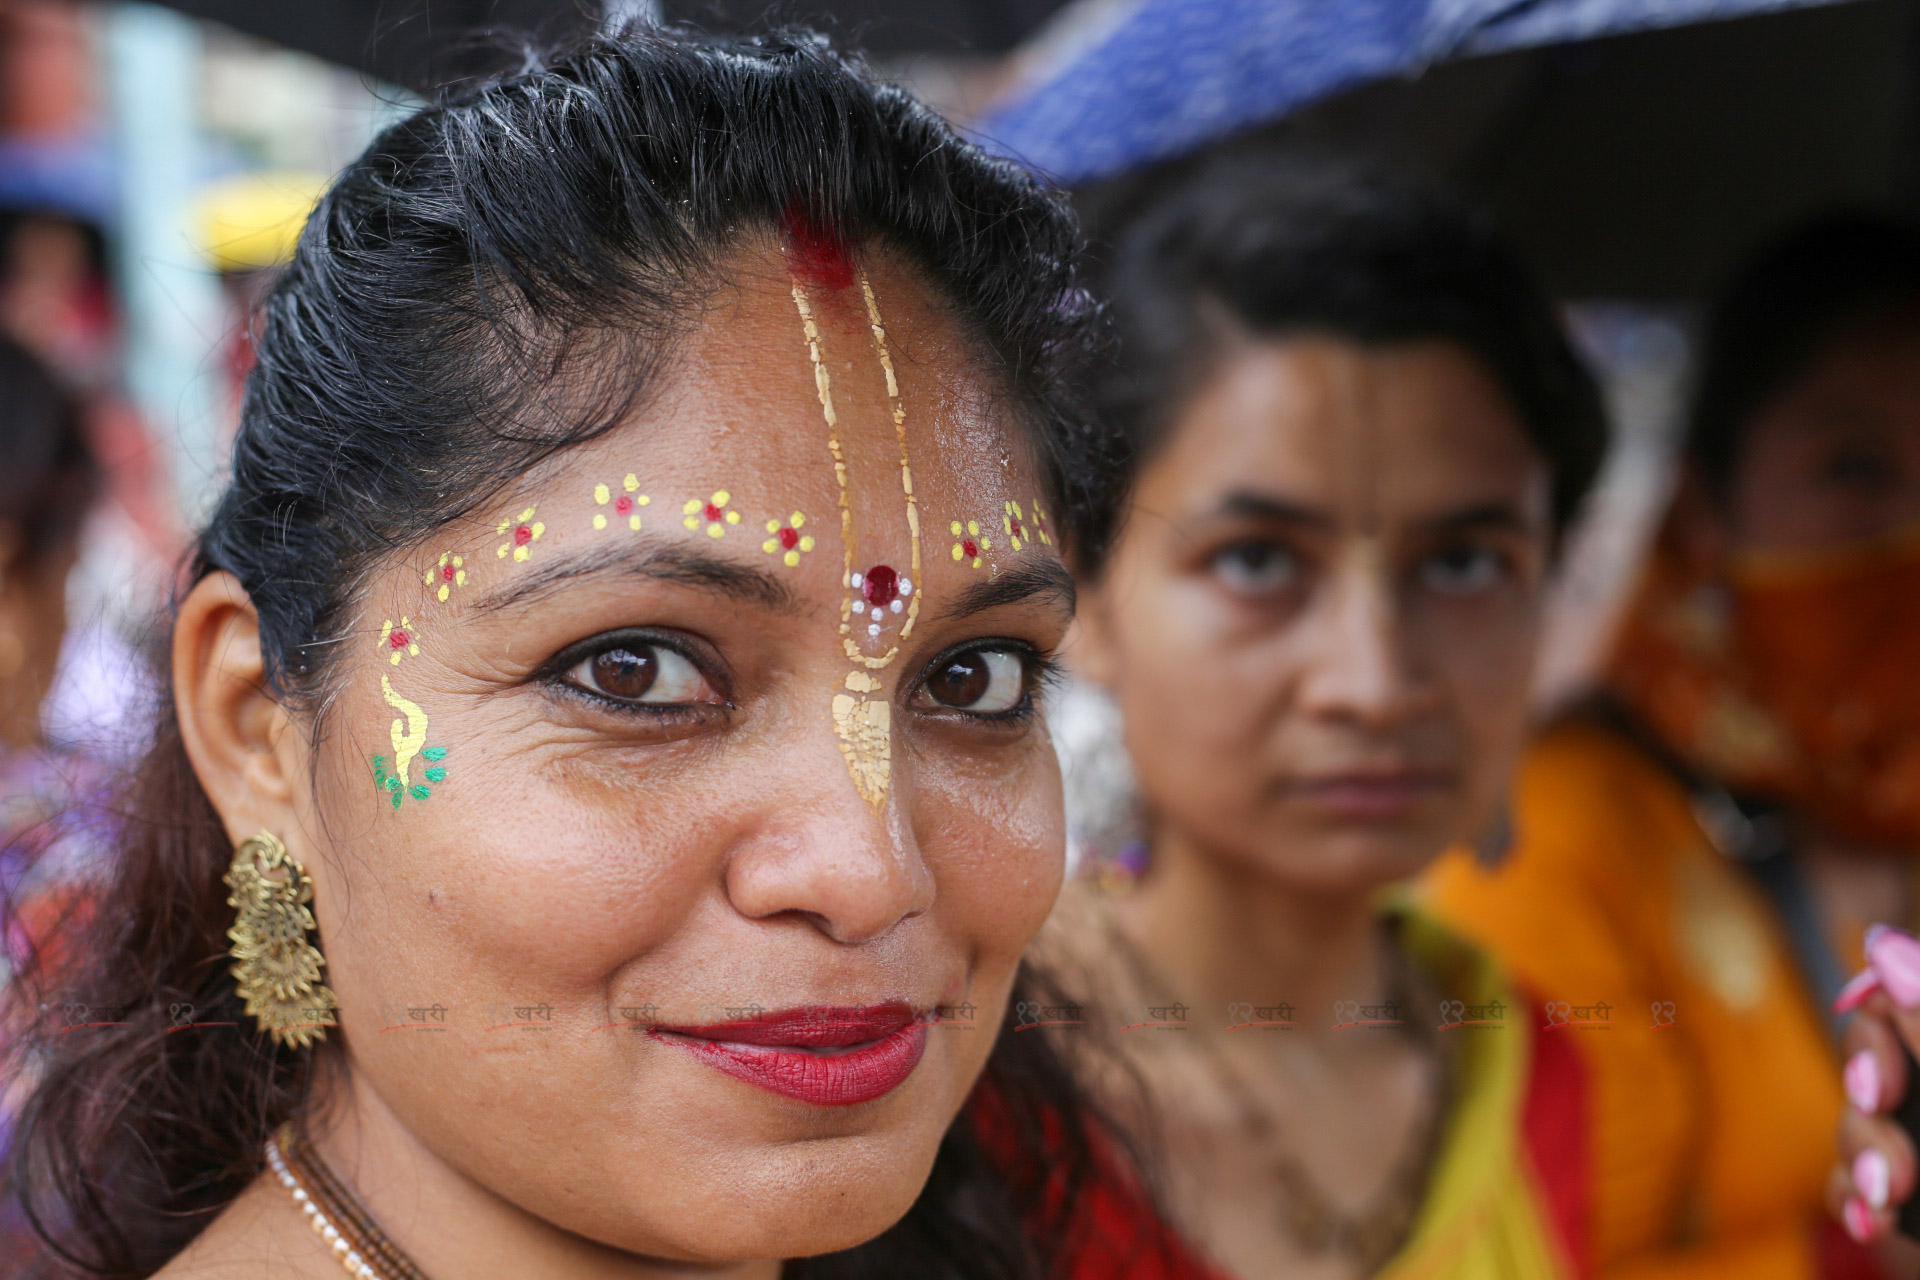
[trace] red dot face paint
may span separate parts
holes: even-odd
[[[396,629],[390,633],[389,640],[390,648],[397,650],[406,648],[411,642],[410,634],[404,630]]]
[[[723,516],[722,508],[709,501],[704,508],[704,515],[709,522],[719,522]]]
[[[790,527],[786,527],[779,530],[777,538],[780,545],[784,550],[793,550],[799,545],[800,535],[797,529]]]
[[[526,546],[533,540],[532,528],[524,523],[515,528],[513,535],[514,545],[519,546]]]
[[[616,511],[623,515],[630,514],[634,507],[634,501],[630,496],[622,495],[615,502]]]
[[[976,542],[970,538],[963,539],[961,545],[964,556],[971,558],[976,557],[980,554],[978,546]]]
[[[898,576],[895,570],[885,565],[876,565],[867,571],[863,578],[861,590],[869,605],[875,609],[881,609],[892,603],[899,595]]]

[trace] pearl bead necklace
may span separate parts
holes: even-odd
[[[277,1137],[268,1141],[265,1154],[272,1172],[307,1217],[309,1226],[333,1251],[349,1275],[361,1280],[388,1280],[354,1249],[350,1242],[327,1217],[286,1162]]]

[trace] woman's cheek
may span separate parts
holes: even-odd
[[[1016,759],[984,786],[978,777],[934,772],[916,785],[916,826],[923,856],[934,872],[940,910],[950,928],[956,928],[983,961],[993,958],[1010,967],[1038,931],[1056,900],[1065,871],[1065,824],[1058,766],[1046,734],[1036,731]]]
[[[375,811],[348,856],[352,906],[411,968],[459,971],[475,965],[516,982],[553,985],[552,999],[599,986],[613,970],[669,940],[705,886],[714,827],[674,799],[679,787],[665,786],[638,803],[627,785],[527,752],[514,768],[497,768],[470,752],[466,786],[450,787],[405,813]],[[361,880],[376,892],[354,893]]]

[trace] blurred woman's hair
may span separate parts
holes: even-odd
[[[13,530],[18,538],[16,559],[38,558],[53,550],[72,545],[77,540],[98,486],[98,467],[85,430],[80,403],[39,359],[10,337],[0,336],[0,525]]]
[[[1086,345],[1093,307],[1074,279],[1078,232],[1063,200],[957,138],[933,113],[804,34],[721,42],[633,27],[433,105],[386,130],[341,176],[310,218],[293,261],[267,297],[227,488],[198,543],[190,577],[231,572],[255,606],[269,686],[318,736],[359,589],[376,565],[489,502],[543,460],[613,428],[647,397],[737,257],[794,229],[906,262],[974,338],[980,365],[1029,438],[1067,546],[1088,547],[1112,498],[1114,451],[1067,399],[1068,371]],[[227,837],[185,754],[170,703],[128,803],[128,830],[84,937],[61,951],[86,958],[80,974],[17,974],[8,1036],[39,1008],[38,1026],[13,1042],[13,1070],[33,1076],[0,1187],[37,1234],[41,1258],[99,1277],[145,1277],[176,1254],[259,1173],[269,1132],[303,1105],[315,1060],[256,1034],[228,975]],[[1065,1227],[1087,1150],[1078,1093],[1039,1035],[1000,1035],[983,1079],[1013,1148],[995,1156],[964,1121],[945,1138],[925,1191],[902,1222],[866,1247],[789,1266],[789,1276],[1015,1277],[1041,1274]],[[110,1024],[62,1035],[62,1001],[115,1011]],[[181,1007],[197,1022],[235,1025],[169,1033]],[[1013,1002],[1040,997],[1024,974]]]
[[[1711,488],[1722,491],[1737,469],[1749,427],[1761,408],[1795,381],[1827,345],[1855,325],[1888,317],[1920,325],[1920,227],[1890,217],[1858,212],[1829,215],[1794,229],[1742,267],[1718,296],[1708,317],[1683,453]]]
[[[1563,529],[1596,477],[1607,447],[1607,419],[1596,384],[1568,341],[1553,309],[1520,261],[1484,220],[1435,189],[1404,176],[1233,147],[1121,193],[1105,192],[1090,209],[1089,231],[1095,243],[1095,287],[1111,310],[1116,332],[1114,358],[1103,363],[1093,389],[1096,412],[1128,436],[1135,474],[1168,436],[1190,398],[1212,375],[1235,335],[1269,339],[1318,334],[1373,347],[1437,339],[1457,343],[1478,360],[1501,388],[1551,472],[1554,519]],[[1081,556],[1083,566],[1098,570],[1098,557]]]

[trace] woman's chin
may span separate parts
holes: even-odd
[[[1258,862],[1274,878],[1316,895],[1359,896],[1417,876],[1435,861],[1449,846],[1448,828],[1418,824],[1355,824],[1289,831],[1278,839],[1269,841]]]
[[[752,1194],[726,1194],[668,1224],[672,1236],[649,1243],[634,1241],[628,1247],[635,1252],[678,1262],[714,1265],[825,1254],[853,1248],[885,1232],[902,1218],[912,1206],[932,1165],[932,1152],[912,1179],[897,1168],[840,1167],[830,1154],[804,1164],[787,1175],[753,1180]],[[658,1221],[658,1205],[649,1205],[639,1210]]]
[[[883,1233],[909,1211],[931,1172],[940,1135],[881,1131],[854,1136],[775,1143],[709,1154],[712,1167],[674,1172],[653,1164],[610,1175],[628,1189],[605,1206],[614,1220],[573,1224],[576,1231],[632,1253],[680,1263],[722,1264],[822,1254],[853,1248]],[[567,1215],[551,1212],[539,1215],[559,1222]]]

